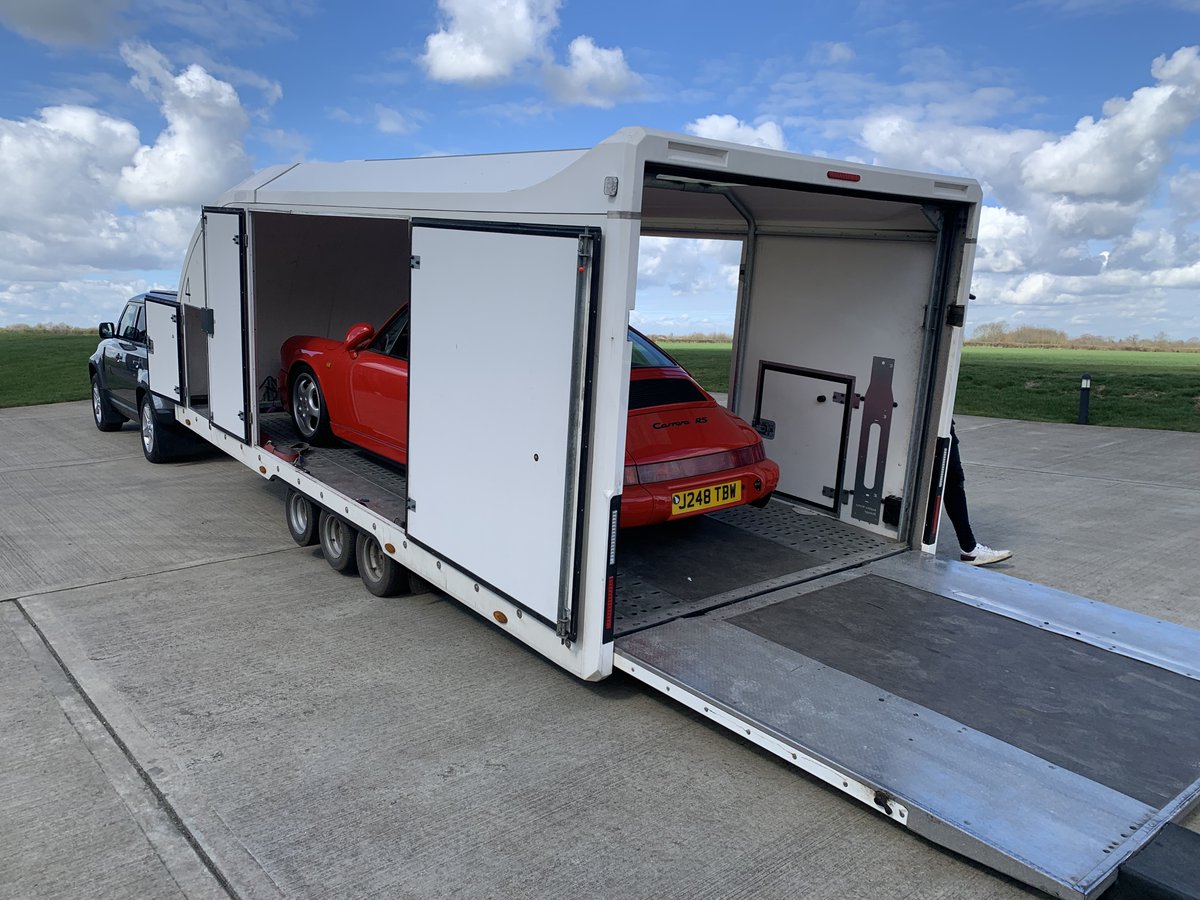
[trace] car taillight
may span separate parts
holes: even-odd
[[[624,485],[630,485],[639,483],[637,467],[632,465],[624,466]]]
[[[631,484],[629,470],[636,467],[636,481],[642,483],[652,483],[694,477],[756,463],[765,459],[765,451],[761,440],[752,445],[735,450],[631,467],[626,467],[625,484]]]

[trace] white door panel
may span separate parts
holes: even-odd
[[[248,440],[246,373],[243,300],[244,273],[243,258],[244,232],[240,211],[205,210],[205,275],[206,305],[212,314],[208,353],[209,375],[209,401],[212,423],[243,440]]]
[[[178,305],[157,301],[148,295],[145,306],[147,321],[148,353],[148,383],[151,391],[175,402],[182,401],[180,370],[181,350],[178,335]]]
[[[553,624],[569,598],[579,460],[578,435],[580,415],[577,355],[582,353],[580,275],[579,236],[463,230],[418,226],[413,228],[412,251],[420,266],[412,271],[409,436],[409,513],[406,527],[409,535]]]

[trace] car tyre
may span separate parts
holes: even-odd
[[[354,526],[327,510],[322,510],[319,519],[319,539],[322,552],[329,565],[337,571],[348,574],[354,574],[357,566],[356,555],[356,547],[359,535]]]
[[[322,444],[329,440],[330,432],[328,411],[324,395],[315,373],[307,367],[298,368],[292,381],[291,398],[291,409],[293,421],[304,440],[314,444]]]
[[[158,464],[170,461],[175,455],[177,449],[174,436],[158,422],[151,396],[147,394],[142,398],[139,410],[142,449],[145,457],[149,462]]]
[[[311,546],[319,542],[318,527],[319,510],[305,495],[293,489],[289,489],[285,504],[285,516],[291,537],[300,546]]]
[[[407,586],[407,570],[396,561],[385,553],[378,540],[373,535],[365,534],[359,535],[357,543],[357,562],[360,576],[368,591],[378,597],[392,597],[403,591]]]
[[[95,425],[100,431],[109,432],[119,430],[127,419],[116,411],[100,386],[98,376],[93,375],[91,379],[92,405]]]

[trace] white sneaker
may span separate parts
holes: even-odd
[[[986,566],[1009,559],[1012,555],[1012,550],[996,550],[977,542],[975,546],[970,552],[965,551],[961,552],[960,560],[973,566]]]

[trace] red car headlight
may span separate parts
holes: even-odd
[[[630,468],[636,469],[636,483],[651,483],[695,477],[760,462],[765,459],[765,450],[761,440],[752,445],[734,450],[630,467],[625,467],[625,483],[630,485]]]

